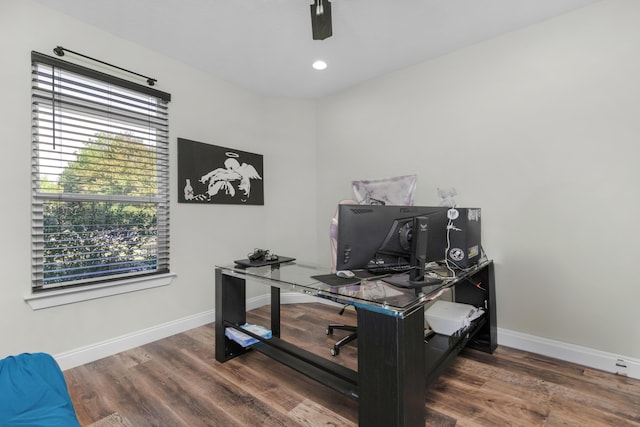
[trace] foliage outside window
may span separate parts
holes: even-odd
[[[171,95],[159,91],[47,56],[32,52],[32,116],[33,120],[32,163],[32,283],[34,291],[74,285],[84,285],[169,271],[168,148],[168,116],[167,105]]]

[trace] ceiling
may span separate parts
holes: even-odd
[[[317,98],[376,77],[532,24],[589,4],[599,0],[332,0],[333,36],[324,40],[312,40],[310,10],[310,0],[35,0],[83,21],[262,95],[275,96]],[[318,72],[310,66],[315,59],[324,59],[328,64],[327,69]],[[153,70],[135,70],[153,76]],[[74,51],[75,46],[63,46]]]

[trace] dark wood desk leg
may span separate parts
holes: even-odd
[[[358,381],[359,403],[359,426],[425,426],[425,385],[424,308],[421,307],[403,319],[363,309],[358,309]]]
[[[497,307],[495,285],[495,269],[493,261],[486,267],[485,274],[487,285],[487,291],[488,295],[487,299],[489,322],[488,330],[489,340],[489,345],[486,351],[490,353],[493,353],[497,347],[497,312],[496,305]]]
[[[280,289],[272,286],[271,289],[271,324],[272,336],[280,337]]]
[[[246,351],[240,345],[229,339],[225,336],[225,321],[237,324],[242,324],[246,323],[246,285],[245,280],[240,278],[223,274],[220,269],[215,269],[215,357],[217,361],[224,362]]]
[[[489,304],[489,334],[490,338],[489,349],[489,353],[493,353],[498,346],[498,317],[496,309],[497,302],[496,301],[496,281],[495,266],[493,262],[487,266],[487,277],[489,297],[488,306]]]

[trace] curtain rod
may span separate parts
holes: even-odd
[[[146,79],[149,86],[154,86],[157,81],[158,80],[153,78],[128,70],[109,63],[96,59],[62,47],[63,46],[58,46],[53,49],[54,53],[59,56],[64,56],[65,51],[85,58],[108,66],[142,77]]]

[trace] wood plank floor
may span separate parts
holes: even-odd
[[[222,365],[214,360],[214,326],[210,324],[91,363],[64,372],[81,425],[94,427],[195,426],[357,426],[357,403],[256,352],[251,352]],[[640,381],[599,371],[500,346],[493,355],[466,349],[429,390],[425,400],[426,426],[640,426]],[[349,311],[340,317],[334,307],[315,303],[282,306],[282,337],[309,350],[328,357],[330,345],[344,332],[335,332],[334,337],[325,335],[325,324],[330,321],[355,323],[355,315]],[[357,370],[356,344],[350,344],[334,360]],[[269,306],[248,313],[248,322],[269,325]]]

